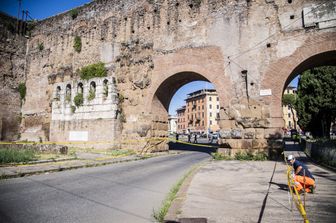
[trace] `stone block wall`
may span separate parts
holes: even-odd
[[[18,89],[19,84],[25,82],[26,48],[26,38],[15,33],[17,24],[17,20],[7,15],[0,13],[0,121],[0,127],[0,140],[7,141],[16,140],[20,138],[21,107],[21,103],[25,102],[20,100],[20,96]]]

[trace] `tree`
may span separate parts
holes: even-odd
[[[294,112],[293,108],[295,108],[296,102],[296,95],[294,94],[284,94],[282,100],[283,107],[284,106],[288,106],[290,109],[293,119],[294,125],[294,129],[297,129],[296,122],[294,114]]]
[[[304,72],[301,76],[298,87],[298,94],[296,108],[298,119],[298,125],[306,131],[310,131],[314,137],[330,137],[330,130],[331,122],[336,118],[336,66],[324,66],[311,69]]]

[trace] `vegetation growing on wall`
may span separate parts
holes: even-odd
[[[73,46],[76,52],[79,53],[81,52],[82,45],[81,38],[78,36],[76,36],[74,40],[74,45]]]
[[[100,62],[99,63],[93,64],[87,66],[82,68],[80,71],[80,75],[81,79],[88,80],[92,78],[99,77],[106,77],[107,75],[107,71],[104,65],[104,63]]]
[[[72,113],[75,113],[76,109],[76,106],[72,105],[71,104],[71,109]]]
[[[94,89],[90,89],[89,91],[88,98],[86,98],[90,101],[94,99],[95,97],[95,93]]]
[[[73,19],[77,18],[78,14],[79,14],[79,10],[75,8],[76,9],[72,9],[70,12],[71,18]]]
[[[25,83],[21,83],[18,85],[18,89],[20,96],[21,101],[24,101],[25,100],[26,92],[26,87]]]
[[[84,101],[83,94],[82,93],[78,93],[74,98],[74,103],[76,107],[82,106]]]
[[[193,0],[193,2],[196,7],[200,7],[202,2],[202,0]]]
[[[43,43],[39,43],[38,46],[39,51],[42,51],[44,48],[44,44]]]

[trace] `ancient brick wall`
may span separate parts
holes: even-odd
[[[219,95],[221,108],[220,114],[223,139],[236,148],[264,147],[268,137],[279,135],[283,122],[280,115],[282,91],[286,82],[295,74],[296,68],[307,59],[321,53],[335,51],[335,31],[333,11],[336,4],[333,0],[326,4],[312,0],[298,1],[268,0],[193,0],[179,1],[175,0],[137,1],[97,0],[74,11],[67,12],[42,21],[36,27],[29,42],[27,80],[27,98],[23,108],[24,125],[23,132],[35,131],[39,134],[50,135],[47,126],[51,124],[52,97],[55,83],[78,79],[78,70],[86,65],[100,61],[104,62],[109,71],[107,76],[116,78],[119,92],[123,99],[121,105],[125,118],[122,131],[123,138],[135,140],[151,137],[161,137],[166,135],[167,125],[167,111],[170,100],[178,88],[193,80],[207,80],[214,84]],[[77,35],[81,42],[80,52],[73,47]],[[308,48],[320,42],[329,43],[321,48]],[[50,75],[56,76],[54,83],[47,82]],[[145,139],[144,143],[136,143],[135,147],[142,147],[148,144]],[[294,62],[290,59],[296,54]],[[38,48],[43,43],[43,50]]]
[[[21,104],[20,95],[18,89],[19,84],[25,82],[25,74],[24,76],[25,66],[26,38],[15,34],[17,25],[17,20],[4,14],[0,14],[0,124],[0,140],[15,140],[19,139],[21,116]]]

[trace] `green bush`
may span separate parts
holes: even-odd
[[[80,71],[79,70],[81,79],[88,80],[92,78],[99,77],[106,77],[107,75],[107,71],[104,65],[104,63],[100,62],[98,63],[93,64],[83,67]]]
[[[81,38],[78,36],[76,36],[74,40],[74,45],[73,46],[76,52],[79,53],[81,52],[82,45]]]
[[[267,160],[267,155],[263,152],[258,152],[255,154],[254,154],[250,152],[237,152],[234,157],[233,157],[216,152],[217,153],[211,153],[212,156],[214,160],[247,160],[262,161]]]
[[[20,93],[20,98],[21,100],[25,100],[26,92],[26,87],[25,83],[20,83],[18,87],[19,95]]]
[[[90,101],[94,99],[95,97],[95,93],[94,89],[90,89],[89,92],[87,99]]]
[[[231,160],[233,159],[229,156],[221,153],[215,152],[216,153],[211,153],[212,156],[214,160]]]
[[[76,107],[82,106],[84,101],[83,94],[82,93],[78,93],[74,98],[74,103]]]
[[[8,149],[0,149],[0,164],[16,163],[25,162],[36,160],[37,160],[37,156],[35,151],[33,150],[26,150]]]
[[[266,154],[263,152],[258,152],[254,155],[253,160],[259,161],[263,161],[268,159],[267,154]]]
[[[71,18],[73,19],[77,18],[77,17],[79,13],[78,9],[72,9],[70,12]]]
[[[238,160],[253,160],[253,154],[250,152],[237,152],[235,155],[235,159]]]
[[[71,104],[71,109],[72,113],[75,113],[76,109],[76,106],[72,105]]]

